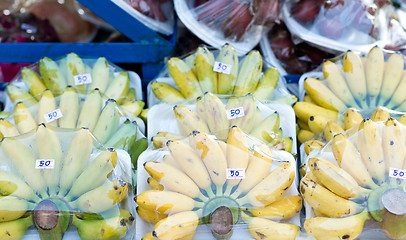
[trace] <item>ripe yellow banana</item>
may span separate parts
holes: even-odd
[[[406,114],[402,115],[398,120],[398,122],[404,125],[406,125]]]
[[[363,119],[363,118],[360,112],[355,108],[348,108],[344,115],[344,129],[347,130],[352,128],[355,126],[359,125]]]
[[[277,221],[286,220],[291,218],[300,212],[302,205],[302,200],[301,196],[295,195],[283,197],[268,205],[262,208],[250,208],[246,209],[254,216],[257,217],[261,217],[272,220]]]
[[[0,196],[2,195],[6,196],[11,194],[14,196],[30,201],[38,201],[39,199],[37,195],[34,192],[32,188],[28,186],[26,182],[18,176],[14,174],[0,169]]]
[[[6,91],[12,102],[19,102],[21,101],[25,103],[26,105],[31,106],[35,105],[37,102],[36,98],[29,93],[25,90],[19,87],[18,87],[11,83],[9,83],[6,87]]]
[[[385,123],[385,127],[383,127],[382,132],[382,146],[385,158],[386,166],[386,170],[388,173],[390,168],[395,168],[402,169],[404,160],[406,155],[405,140],[405,135],[403,131],[403,127],[398,122],[398,121],[390,117]]]
[[[390,114],[388,109],[386,107],[380,106],[376,108],[372,114],[370,119],[373,121],[377,122],[381,121],[385,121],[389,119],[390,118]]]
[[[310,140],[305,142],[304,149],[307,155],[308,155],[314,150],[316,150],[322,148],[325,144],[325,143],[319,140]]]
[[[105,90],[104,95],[111,99],[112,99],[116,100],[118,104],[121,104],[123,100],[124,100],[126,95],[129,90],[130,85],[130,81],[129,77],[128,72],[120,72],[111,82],[107,87],[106,92]]]
[[[113,217],[108,219],[98,220],[82,220],[74,216],[72,224],[77,228],[79,236],[83,240],[92,240],[96,239],[103,240],[116,239],[120,239],[124,237],[127,232],[127,228],[126,223],[124,218],[120,217]]]
[[[199,46],[195,53],[196,54],[193,65],[194,63],[197,78],[199,82],[201,88],[203,92],[207,92],[216,93],[217,91],[217,72],[213,71],[214,63],[215,60],[213,55],[208,48],[204,46]]]
[[[308,130],[301,129],[298,133],[297,137],[299,142],[302,143],[304,143],[313,138],[315,135],[312,131]]]
[[[149,223],[155,224],[161,220],[169,216],[167,214],[163,214],[156,211],[153,211],[145,209],[139,206],[137,206],[136,209],[136,211],[139,217],[143,220]]]
[[[61,70],[57,64],[51,59],[46,57],[45,57],[40,60],[39,65],[39,71],[47,88],[53,91],[56,96],[60,95],[67,86],[67,82]]]
[[[320,80],[312,78],[307,78],[304,82],[304,88],[306,92],[311,99],[316,104],[320,106],[334,111],[338,111],[340,112],[344,111],[347,107],[326,85],[322,80]]]
[[[153,190],[158,190],[162,191],[166,188],[161,184],[158,182],[160,181],[158,181],[152,177],[148,177],[147,179],[147,183],[149,187]]]
[[[325,137],[327,142],[328,142],[337,134],[343,133],[344,131],[344,130],[340,124],[339,124],[335,121],[329,121],[327,124],[325,129],[324,130],[324,135]]]
[[[360,235],[363,230],[364,224],[366,220],[370,219],[368,212],[363,212],[352,216],[341,218],[317,217],[306,219],[304,223],[304,227],[307,233],[312,236],[318,240],[331,239],[344,239],[349,240],[356,239]]]
[[[40,95],[46,88],[41,78],[38,73],[37,73],[33,70],[27,67],[23,67],[21,71],[21,76],[30,93],[38,100],[40,99]]]
[[[25,234],[28,228],[33,225],[32,217],[30,215],[29,217],[17,219],[17,220],[6,222],[0,223],[0,239],[7,240],[12,240],[21,239]]]
[[[172,214],[180,212],[190,211],[198,204],[193,199],[185,195],[178,193],[169,191],[149,190],[143,192],[136,196],[135,200],[138,205],[143,208],[152,211],[156,211],[163,214]]]
[[[0,131],[4,138],[5,137],[14,137],[20,135],[20,134],[16,127],[11,123],[7,120],[3,118],[0,118]]]
[[[253,94],[254,98],[260,101],[264,101],[268,100],[273,99],[274,93],[274,91],[278,83],[279,79],[279,73],[277,69],[278,68],[271,67],[264,71],[263,75],[260,78],[257,86]]]
[[[254,119],[257,115],[257,104],[255,100],[252,95],[253,94],[247,94],[247,95],[239,97],[235,99],[229,99],[228,104],[227,102],[226,109],[229,110],[235,108],[242,107],[244,114],[245,115],[241,117],[237,117],[230,120],[230,126],[237,126],[243,131],[247,133],[251,132],[254,126]]]
[[[189,66],[194,74],[196,75],[196,68],[195,64],[196,52],[194,52],[192,53],[183,59],[183,60],[187,66]]]
[[[309,96],[311,95],[305,95],[303,98],[303,102],[306,102],[316,104],[316,102],[314,102],[314,100]]]
[[[168,68],[170,74],[173,78],[175,82],[183,96],[187,99],[196,98],[202,95],[204,93],[200,87],[198,80],[190,68],[190,67],[185,64],[180,58],[173,57],[167,62]]]
[[[105,92],[107,87],[109,83],[109,74],[110,76],[109,70],[109,66],[107,60],[103,57],[99,57],[93,67],[91,73],[92,81],[88,87],[87,89],[88,91],[97,88],[102,92]]]
[[[174,240],[193,239],[197,229],[199,222],[199,218],[197,213],[193,211],[186,211],[171,215],[164,219],[163,219],[156,224],[152,233],[153,236],[159,239],[166,240]]]
[[[155,81],[151,83],[151,88],[155,96],[160,100],[168,104],[177,103],[184,101],[185,99],[181,92],[172,86],[166,83]]]
[[[307,120],[306,122],[299,119],[296,119],[297,125],[299,128],[300,129],[306,130],[310,131],[310,129],[307,123]]]
[[[93,131],[95,127],[101,111],[103,102],[101,94],[99,90],[100,89],[94,89],[87,95],[85,100],[82,105],[80,111],[79,116],[76,127],[78,128],[85,127],[90,129],[90,131]]]
[[[251,218],[242,216],[244,220],[247,224],[248,230],[251,235],[257,240],[268,239],[277,239],[292,240],[296,239],[296,237],[300,229],[301,228],[292,224],[281,223],[260,217],[255,217]]]
[[[384,60],[384,56],[382,50],[377,46],[371,49],[368,54],[365,65],[365,75],[367,83],[368,99],[368,104],[371,108],[377,106],[377,98],[381,89],[382,84],[383,80],[385,64]]]
[[[105,143],[114,133],[117,129],[119,125],[120,116],[118,107],[117,103],[114,99],[110,99],[108,100],[107,100],[101,112],[94,129],[92,132],[96,139],[102,143]]]
[[[328,119],[333,120],[337,119],[338,115],[337,111],[330,110],[311,103],[305,102],[298,102],[293,105],[293,108],[297,117],[301,120],[305,122],[307,122],[310,117],[311,116],[316,115],[320,115]]]
[[[308,123],[309,129],[316,135],[318,135],[323,132],[327,125],[328,119],[320,115],[313,115],[315,116],[310,116],[310,117],[307,123]]]
[[[179,105],[175,105],[173,108],[174,113],[178,124],[178,127],[182,135],[186,136],[190,135],[193,131],[205,132],[209,132],[208,126],[207,125],[201,117],[194,111],[188,107],[186,106]]]
[[[404,64],[403,55],[400,53],[392,53],[386,62],[385,66],[381,89],[380,89],[378,106],[385,105],[390,99],[394,93],[400,82],[402,77],[404,68]]]
[[[219,94],[230,95],[232,94],[239,70],[239,61],[238,56],[234,47],[229,44],[226,44],[221,47],[219,54],[216,59],[216,62],[229,65],[231,66],[231,70],[230,74],[222,73],[218,73],[218,82],[217,87],[218,85],[217,93]]]
[[[144,236],[140,239],[142,240],[158,240],[158,238],[157,238],[152,235],[153,231],[148,232],[145,236]]]
[[[234,95],[243,95],[254,92],[257,86],[262,69],[262,57],[258,50],[251,50],[244,58],[241,63],[238,74],[235,84],[233,92]]]
[[[355,99],[361,107],[363,109],[367,108],[367,84],[365,76],[364,67],[360,56],[352,51],[349,50],[344,54],[343,59],[343,66],[342,70],[343,70],[346,81]]]
[[[38,123],[45,123],[51,126],[53,126],[57,127],[58,125],[58,120],[56,119],[48,123],[46,123],[46,119],[48,119],[44,116],[46,115],[53,111],[57,109],[56,101],[54,95],[51,91],[52,90],[45,90],[42,94],[38,104],[38,116],[37,114]],[[62,94],[62,92],[59,93]]]
[[[177,134],[166,132],[159,132],[154,136],[152,137],[152,141],[153,145],[157,148],[161,148],[166,146],[166,143],[170,140],[176,140],[181,139],[184,137],[182,136]]]
[[[79,113],[79,97],[75,88],[68,86],[63,92],[60,98],[59,108],[61,111],[63,115],[63,117],[58,120],[59,122],[59,127],[66,128],[76,128],[76,124],[78,119]]]
[[[336,218],[346,216],[350,216],[356,214],[360,212],[364,209],[363,205],[359,204],[341,197],[331,192],[320,184],[308,179],[306,177],[301,180],[300,185],[300,192],[305,201],[314,209],[327,216]]]
[[[21,217],[28,211],[33,210],[33,206],[30,202],[29,204],[26,200],[20,199],[14,196],[0,196],[0,223],[5,222],[12,221],[17,219]]]

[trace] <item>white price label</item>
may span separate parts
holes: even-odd
[[[63,117],[63,116],[60,109],[57,109],[53,111],[46,114],[44,114],[44,119],[46,123],[48,123],[58,119],[62,117]]]
[[[397,178],[406,179],[406,170],[399,169],[395,168],[390,168],[389,175],[391,177]]]
[[[213,71],[226,74],[230,74],[231,73],[232,65],[227,64],[219,62],[215,62],[213,67]]]
[[[55,160],[53,159],[37,159],[36,162],[35,168],[38,169],[52,169],[54,168]]]
[[[85,73],[87,74],[75,75],[74,77],[75,85],[80,85],[93,83],[92,82],[91,74],[89,73]]]
[[[227,168],[226,171],[226,179],[245,179],[245,169],[243,168],[237,168],[233,169],[231,168]]]
[[[232,119],[242,117],[244,116],[244,108],[242,107],[237,107],[239,108],[235,108],[226,110],[227,117],[228,119]]]

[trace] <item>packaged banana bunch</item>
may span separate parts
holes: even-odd
[[[285,150],[289,152],[296,153],[295,117],[292,109],[289,105],[273,102],[264,104],[256,100],[251,93],[244,96],[234,97],[218,96],[207,91],[202,97],[197,98],[196,102],[186,102],[183,104],[171,105],[163,103],[152,107],[148,113],[148,136],[151,137],[151,141],[155,147],[159,148],[164,146],[168,140],[180,139],[190,135],[195,131],[201,131],[215,135],[219,139],[226,140],[230,127],[237,126],[250,135],[270,145],[274,149]]]
[[[279,74],[278,70],[272,67],[265,69],[261,55],[258,50],[253,50],[243,57],[238,57],[237,53],[234,47],[229,44],[224,44],[219,51],[210,49],[204,46],[198,47],[196,51],[183,58],[173,57],[169,59],[166,66],[156,79],[148,84],[148,103],[150,107],[161,102],[172,104],[182,102],[188,99],[194,99],[201,96],[206,92],[209,92],[220,95],[244,95],[251,92],[258,100],[263,101],[273,100],[281,98],[280,101],[292,104],[298,99],[289,93],[285,86],[284,80]]]
[[[105,148],[97,141],[89,130],[85,128],[75,129],[63,129],[40,123],[35,129],[17,137],[6,137],[1,140],[0,147],[0,238],[6,240],[28,239],[32,240],[59,239],[73,240],[108,239],[131,239],[134,232],[134,219],[135,209],[132,198],[131,173],[131,161],[128,153],[122,150],[111,148]]]
[[[231,127],[224,142],[204,132],[195,131],[185,139],[169,141],[165,148],[157,149],[150,148],[141,155],[138,164],[138,181],[137,196],[133,199],[137,202],[136,233],[136,239],[232,239],[295,239],[299,231],[299,213],[302,207],[302,200],[297,191],[296,164],[291,154],[285,151],[272,150],[265,144],[246,134],[239,127]]]
[[[406,95],[404,95],[406,84],[406,76],[404,73],[404,57],[399,53],[392,53],[384,51],[378,47],[374,47],[366,54],[360,54],[352,51],[348,51],[335,62],[328,60],[323,63],[321,67],[322,72],[311,72],[306,74],[300,79],[299,86],[299,98],[303,101],[295,103],[294,108],[301,129],[310,129],[313,133],[317,135],[317,130],[313,131],[311,125],[315,125],[315,121],[317,122],[337,119],[342,122],[344,113],[350,108],[354,108],[358,110],[372,110],[380,106],[400,112],[406,112]],[[311,115],[320,119],[314,121],[310,120]]]
[[[142,132],[145,128],[142,120],[132,121],[126,117],[122,110],[114,99],[108,99],[96,88],[87,95],[78,93],[75,88],[69,86],[63,90],[61,95],[57,96],[50,90],[46,90],[35,98],[24,100],[17,103],[9,116],[0,119],[0,130],[1,136],[8,137],[13,137],[25,134],[37,128],[37,125],[43,123],[56,127],[67,129],[75,129],[84,127],[90,130],[95,138],[102,144],[108,147],[113,147],[123,149],[128,151],[139,137],[143,135]],[[34,105],[29,105],[33,100],[37,101]],[[141,111],[142,107],[138,109]]]
[[[389,117],[377,122],[367,118],[351,130],[335,135],[331,141],[318,151],[312,152],[307,160],[307,172],[300,184],[300,191],[306,204],[306,219],[304,223],[304,228],[308,234],[318,239],[406,239],[406,211],[405,207],[406,185],[405,176],[406,158],[406,148],[405,144],[406,127],[393,117]]]
[[[70,53],[55,61],[46,57],[42,58],[39,62],[27,67],[23,68],[14,80],[6,87],[7,93],[5,101],[5,110],[10,112],[9,105],[13,106],[17,102],[28,99],[32,102],[36,102],[43,91],[49,89],[57,96],[61,95],[67,86],[74,88],[78,93],[87,94],[96,88],[107,97],[116,100],[119,105],[131,110],[127,116],[132,117],[131,109],[137,108],[138,102],[136,101],[142,100],[142,94],[141,81],[138,75],[134,72],[127,72],[116,66],[110,63],[103,57],[96,59],[90,59],[82,58],[74,53]]]

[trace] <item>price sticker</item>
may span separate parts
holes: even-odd
[[[391,177],[403,179],[406,179],[406,170],[399,169],[395,168],[390,168],[389,171],[389,176]]]
[[[226,179],[245,179],[245,169],[243,168],[237,168],[233,169],[231,168],[227,168],[226,171]]]
[[[58,119],[62,117],[63,117],[63,116],[60,109],[57,109],[53,111],[46,114],[44,114],[44,119],[46,123],[48,123]]]
[[[52,169],[54,168],[55,160],[53,159],[37,159],[36,162],[35,168],[38,169]]]
[[[226,74],[229,75],[231,73],[232,65],[227,64],[219,62],[215,62],[213,67],[213,71]]]
[[[244,111],[243,107],[237,107],[239,108],[235,108],[226,110],[227,117],[228,119],[232,119],[242,117],[244,116]]]
[[[72,76],[74,77],[75,85],[80,85],[93,83],[92,82],[91,74],[89,73],[85,73],[87,74],[76,75]]]

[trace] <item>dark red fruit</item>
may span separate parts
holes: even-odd
[[[277,0],[253,0],[252,3],[252,7],[254,15],[254,23],[258,25],[268,25],[273,23],[277,20],[279,15],[280,9],[279,1]]]
[[[316,18],[320,11],[320,9],[324,1],[316,0],[302,0],[292,7],[292,9],[291,13],[294,18],[305,23],[312,21]]]
[[[248,31],[252,23],[253,17],[249,9],[249,5],[247,3],[241,2],[238,0],[234,0],[231,5],[230,11],[224,23],[223,30],[225,37],[236,37],[237,40],[240,40],[243,35]]]

